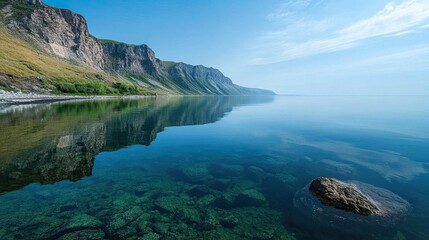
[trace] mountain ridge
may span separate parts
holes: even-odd
[[[267,90],[247,88],[236,85],[227,77],[222,74],[218,69],[210,68],[201,65],[195,66],[184,63],[162,61],[155,56],[155,52],[146,44],[136,45],[123,43],[112,40],[98,39],[90,34],[84,17],[67,9],[61,9],[49,6],[39,0],[0,0],[0,11],[5,28],[14,36],[27,43],[33,48],[57,59],[73,65],[86,68],[95,75],[100,75],[92,80],[106,85],[101,92],[126,94],[131,93],[137,93],[143,89],[148,93],[159,93],[193,95],[257,95],[262,94],[271,95],[275,93]],[[62,78],[61,80],[53,79],[46,81],[42,80],[41,89],[43,87],[65,93],[80,93],[81,89],[94,92],[91,87],[83,88],[76,86],[75,82]],[[3,73],[0,68],[0,73],[10,78],[17,78],[14,74]],[[44,78],[44,71],[38,71],[39,80]],[[0,81],[0,86],[7,87],[7,80]],[[91,76],[80,81],[91,81]]]

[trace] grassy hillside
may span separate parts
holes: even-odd
[[[96,72],[86,68],[74,65],[63,60],[39,51],[10,33],[5,27],[0,26],[0,75],[6,76],[8,80],[0,77],[0,87],[6,88],[17,87],[21,89],[29,89],[35,86],[39,88],[50,89],[58,93],[83,94],[153,94],[153,92],[115,78],[105,73]]]

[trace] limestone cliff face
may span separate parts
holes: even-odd
[[[101,41],[106,59],[105,70],[110,71],[112,70],[118,72],[129,72],[135,74],[146,74],[155,77],[160,77],[163,73],[163,67],[161,61],[155,57],[155,52],[146,45],[142,45],[136,46],[123,43],[119,43],[111,41]]]
[[[89,34],[87,23],[84,17],[69,10],[51,7],[38,0],[0,0],[1,21],[6,23],[8,28],[32,45],[41,50],[81,66],[116,76],[123,80],[130,80],[144,87],[165,90],[173,93],[207,95],[228,95],[273,94],[272,92],[246,88],[236,85],[228,78],[223,75],[219,70],[202,66],[194,66],[182,63],[173,63],[166,67],[163,62],[156,58],[154,51],[145,45],[132,45],[109,40],[97,39]]]
[[[8,27],[20,33],[26,40],[36,44],[40,48],[55,55],[73,62],[96,70],[100,70],[104,69],[105,63],[105,58],[102,45],[96,39],[89,34],[86,20],[81,16],[69,10],[63,9],[59,9],[48,6],[38,1],[31,1],[31,4],[35,4],[33,11],[19,19],[14,19],[9,22]]]

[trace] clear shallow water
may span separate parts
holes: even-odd
[[[0,239],[429,239],[429,114],[428,97],[284,97],[188,97],[180,98],[61,103],[4,111],[0,115]],[[409,213],[393,223],[358,219],[352,214],[345,214],[341,222],[297,204],[295,195],[314,179],[321,176],[333,177],[346,181],[358,181],[391,191],[410,203]]]

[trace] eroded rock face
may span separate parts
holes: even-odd
[[[71,61],[80,65],[86,66],[95,70],[102,70],[105,65],[105,60],[103,49],[99,42],[89,34],[86,20],[80,15],[69,10],[50,7],[41,3],[31,13],[18,21],[12,21],[7,25],[11,29],[17,30],[27,40],[34,43],[47,52],[54,54],[60,57]]]
[[[375,204],[366,196],[364,195],[351,185],[331,178],[317,178],[310,183],[309,191],[320,200],[321,203],[325,205],[330,206],[343,210],[352,212],[356,214],[368,216],[374,214],[376,214],[379,210]]]

